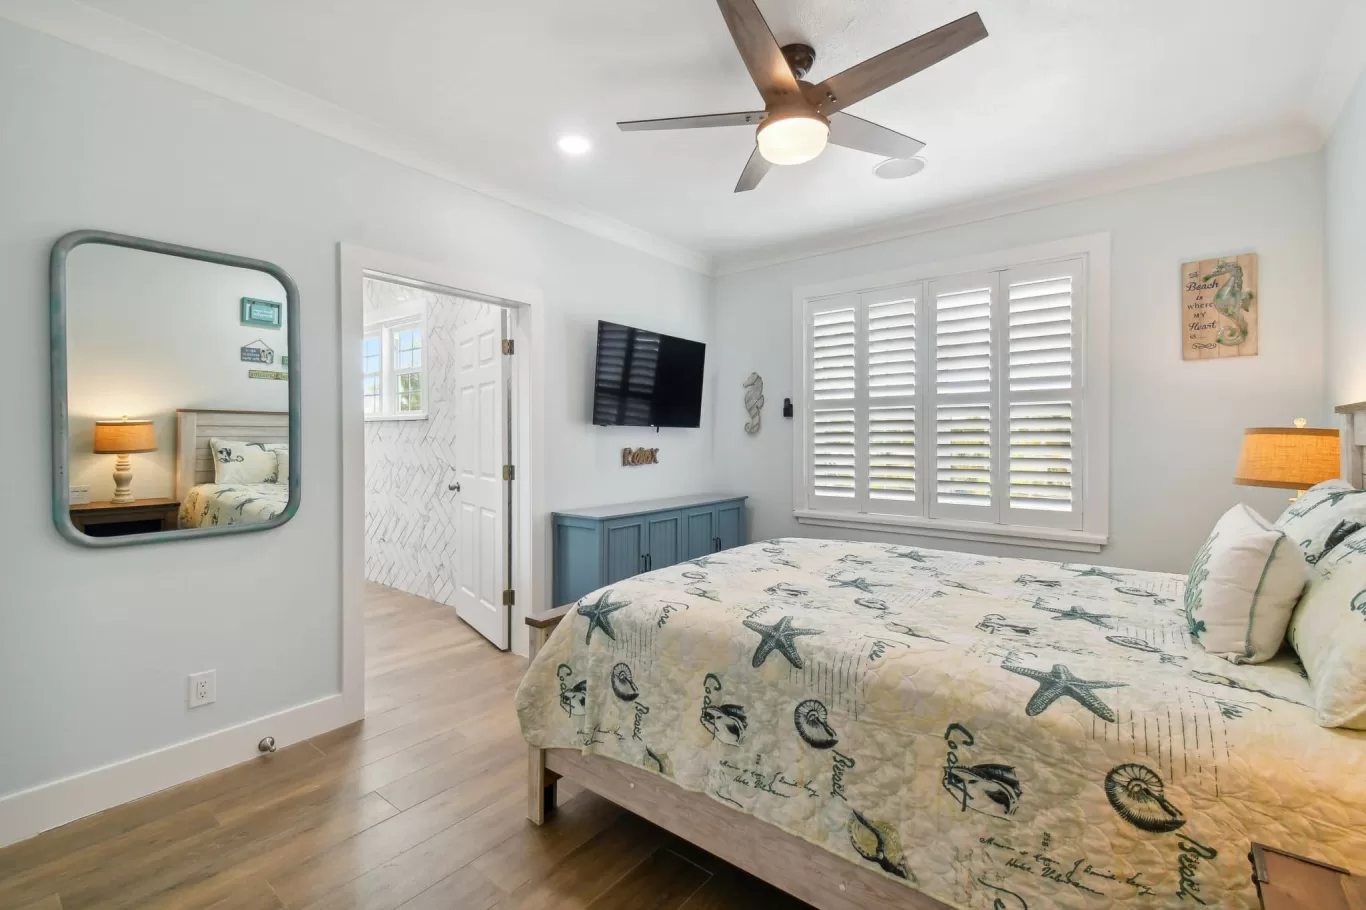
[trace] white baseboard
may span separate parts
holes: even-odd
[[[337,694],[127,759],[0,797],[0,848],[80,818],[260,756],[257,744],[263,736],[274,736],[278,748],[304,740],[361,718],[347,716],[342,695]]]

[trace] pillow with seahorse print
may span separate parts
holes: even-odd
[[[1188,576],[1185,597],[1185,611],[1190,632],[1207,652],[1236,663],[1259,663],[1273,658],[1283,643],[1291,614],[1303,591],[1307,573],[1304,556],[1286,535],[1246,505],[1240,504],[1226,512],[1195,557]]]
[[[1291,620],[1289,638],[1307,672],[1312,690],[1317,724],[1366,731],[1366,529],[1353,535],[1336,547],[1322,560]]]
[[[1304,551],[1307,563],[1317,565],[1345,540],[1366,525],[1366,491],[1356,490],[1343,480],[1332,480],[1314,486],[1289,506],[1275,523]]]
[[[266,444],[214,438],[209,439],[210,452],[214,463],[216,484],[248,484],[273,482],[278,472],[278,459],[276,453],[267,449]]]

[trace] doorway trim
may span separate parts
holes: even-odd
[[[368,276],[423,286],[498,303],[509,310],[509,337],[515,345],[509,378],[512,410],[510,453],[517,475],[511,486],[512,576],[518,596],[510,609],[510,650],[525,657],[529,644],[523,619],[532,605],[543,602],[543,567],[547,554],[546,542],[536,532],[536,516],[541,515],[542,466],[539,454],[543,380],[537,342],[544,336],[543,294],[536,286],[457,262],[426,262],[345,243],[339,245],[340,389],[342,483],[341,524],[342,573],[342,697],[348,721],[364,717],[365,438],[362,389],[363,279]]]

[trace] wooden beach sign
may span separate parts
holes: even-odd
[[[1217,258],[1183,264],[1181,269],[1182,295],[1181,329],[1183,360],[1197,360],[1247,356],[1258,354],[1258,331],[1260,304],[1258,292],[1258,268],[1257,253]]]

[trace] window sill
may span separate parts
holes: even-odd
[[[365,422],[406,421],[427,420],[429,415],[425,413],[419,413],[415,414],[389,415],[364,415]]]
[[[798,524],[912,534],[919,536],[1095,553],[1099,553],[1108,542],[1108,535],[1060,529],[997,525],[980,522],[885,515],[842,513],[798,509],[793,512]]]

